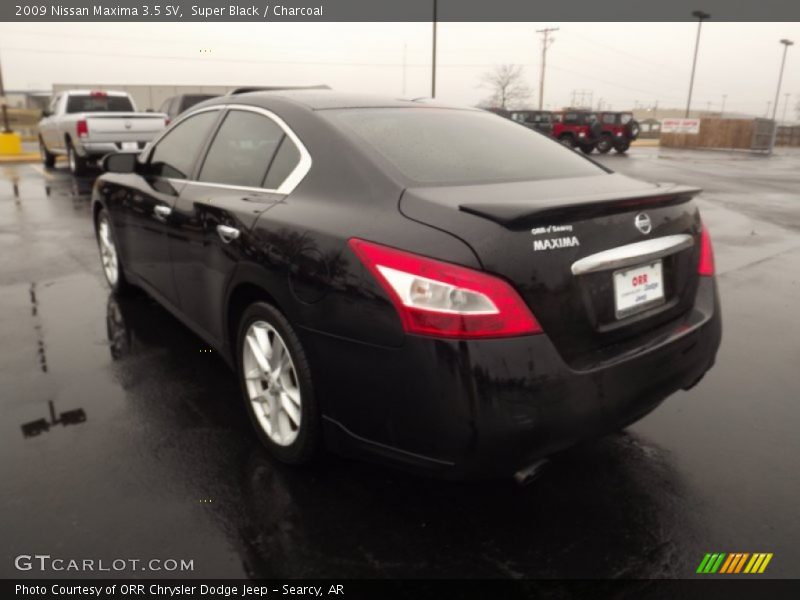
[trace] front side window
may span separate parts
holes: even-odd
[[[616,115],[607,113],[602,115],[602,122],[605,124],[611,124],[611,125],[615,124],[616,120]]]
[[[150,167],[153,174],[165,177],[184,179],[188,177],[197,155],[218,116],[218,111],[213,110],[198,113],[183,120],[173,127],[156,145],[150,157]]]
[[[275,155],[285,136],[283,129],[271,119],[264,115],[249,111],[233,109],[229,112],[219,129],[211,145],[199,175],[198,179],[205,182],[253,187],[261,187]]]
[[[624,125],[631,121],[633,117],[633,115],[628,113],[621,115],[621,123]]]

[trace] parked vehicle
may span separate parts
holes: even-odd
[[[75,175],[81,175],[91,163],[106,154],[123,151],[128,152],[139,151],[165,127],[167,115],[150,112],[137,112],[132,98],[125,92],[105,91],[72,90],[55,94],[39,125],[39,144],[43,165],[53,168],[57,155],[67,155],[70,171]]]
[[[509,117],[510,119],[532,129],[539,131],[547,135],[552,135],[553,129],[554,117],[552,111],[526,110],[511,110]]]
[[[180,114],[203,101],[216,97],[218,95],[197,93],[198,94],[183,94],[170,97],[165,100],[159,108],[159,112],[168,115],[167,124],[176,118]]]
[[[578,109],[565,109],[562,113],[557,113],[552,135],[563,144],[571,148],[578,148],[586,154],[590,154],[599,140],[602,129],[594,112]]]
[[[608,111],[599,113],[599,119],[602,129],[601,135],[596,145],[598,152],[603,153],[609,152],[612,148],[619,153],[624,153],[629,149],[631,142],[637,139],[641,129],[639,124],[634,118],[632,113],[628,112],[613,112]]]
[[[110,154],[93,191],[92,206],[103,270],[111,288],[121,295],[131,284],[143,288],[220,353],[238,375],[244,404],[261,442],[280,460],[294,464],[310,462],[322,446],[453,479],[522,473],[536,460],[588,437],[617,430],[643,417],[673,392],[693,386],[713,364],[722,333],[711,242],[694,201],[697,188],[648,184],[614,173],[532,131],[479,110],[317,91],[247,93],[217,98],[181,116],[140,155]]]

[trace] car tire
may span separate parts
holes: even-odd
[[[321,443],[320,414],[314,391],[309,363],[301,343],[292,326],[277,308],[267,302],[256,302],[247,308],[240,319],[237,335],[237,367],[242,395],[247,412],[261,442],[276,459],[287,464],[304,465],[312,463],[318,455]],[[279,365],[270,364],[275,358],[276,353],[280,355]]]
[[[632,119],[626,124],[625,129],[625,133],[628,140],[632,141],[637,139],[640,133],[641,128],[639,124],[636,120]]]
[[[86,172],[86,159],[78,154],[71,142],[67,142],[67,153],[69,169],[73,176],[83,176]]]
[[[581,144],[580,146],[580,150],[585,154],[591,154],[595,147],[595,145],[593,144]]]
[[[614,148],[617,153],[625,153],[630,147],[630,142],[626,140],[623,142],[621,142],[617,144]]]
[[[597,151],[601,154],[605,154],[609,152],[613,148],[613,144],[612,140],[610,136],[606,134],[601,137],[596,146]]]
[[[54,168],[56,160],[56,156],[48,151],[44,142],[40,136],[39,141],[39,148],[43,166],[47,168]]]
[[[95,222],[95,232],[104,276],[112,292],[119,295],[124,295],[128,293],[131,287],[124,274],[115,233],[108,212],[105,208],[101,208],[97,215]]]
[[[569,135],[562,135],[558,141],[563,145],[569,148],[574,149],[576,145],[575,141],[573,136]]]

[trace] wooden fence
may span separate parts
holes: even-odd
[[[662,132],[660,139],[660,146],[679,148],[726,148],[751,150],[756,127],[755,121],[751,119],[733,119],[703,118],[700,122],[699,134],[671,133]]]
[[[777,128],[775,144],[777,146],[800,146],[800,126],[780,126]]]

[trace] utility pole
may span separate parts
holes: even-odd
[[[556,31],[560,28],[546,28],[537,31],[541,36],[542,40],[541,41],[542,48],[539,93],[539,110],[543,109],[544,86],[546,65],[546,58],[547,50],[554,40],[549,34]]]
[[[433,0],[433,16],[432,47],[432,69],[431,92],[431,97],[436,98],[436,66],[437,44],[437,0]]]
[[[768,118],[771,104],[772,104],[772,102],[768,100],[766,106],[766,110],[764,116],[764,118]]]
[[[690,81],[685,117],[689,118],[693,85],[695,74],[699,45],[702,24],[703,20],[710,18],[710,14],[699,10],[691,12],[693,16],[698,19],[698,25],[697,34],[692,67]]]
[[[727,94],[723,94],[722,97],[722,101],[720,113],[720,117],[722,118],[724,114],[725,106],[726,102]]]
[[[402,96],[405,97],[406,95],[406,79],[407,57],[407,43],[405,43],[403,47],[403,62],[402,69],[403,67],[402,76]]]
[[[776,92],[775,101],[773,107],[772,120],[774,121],[776,116],[778,101],[786,59],[788,47],[794,44],[794,42],[790,40],[786,39],[781,39],[780,43],[784,45],[784,48],[779,76]]]
[[[2,122],[3,126],[2,133],[10,133],[11,131],[9,123],[8,116],[5,93],[2,76],[2,69],[0,66],[0,109],[2,112]]]

